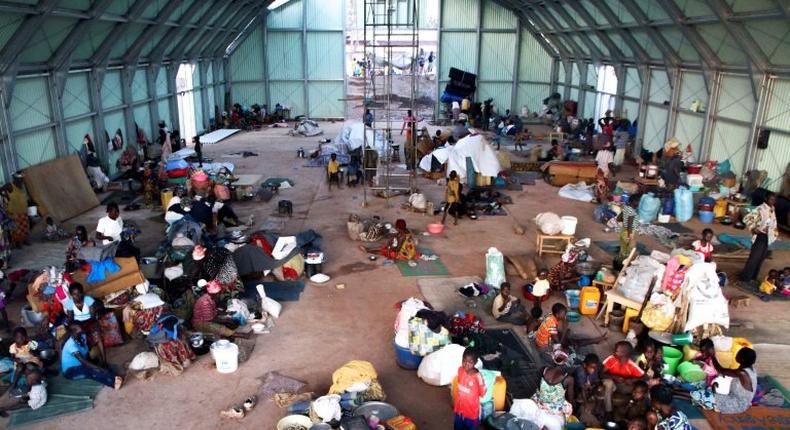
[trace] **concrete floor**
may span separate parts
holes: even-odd
[[[414,372],[402,370],[396,364],[391,344],[396,302],[419,294],[415,278],[402,277],[395,266],[381,266],[381,260],[371,263],[347,236],[345,223],[349,214],[376,215],[391,221],[403,217],[412,228],[422,229],[435,218],[401,210],[402,197],[393,199],[389,208],[384,200],[372,197],[363,209],[361,188],[327,191],[323,169],[303,167],[305,161],[295,158],[298,147],[315,148],[320,137],[334,138],[341,124],[321,123],[326,135],[312,138],[290,138],[282,128],[233,135],[229,140],[204,148],[205,155],[219,159],[221,154],[244,149],[260,153],[258,157],[228,160],[237,164],[237,173],[261,173],[265,177],[287,177],[295,180],[295,187],[281,191],[280,198],[294,201],[294,217],[287,222],[287,232],[294,233],[311,227],[324,236],[323,247],[328,259],[324,267],[333,280],[323,285],[308,284],[300,301],[284,303],[282,315],[272,333],[258,337],[254,354],[235,374],[219,375],[206,355],[179,377],[159,376],[149,383],[130,379],[120,391],[101,390],[94,410],[36,425],[30,429],[121,429],[167,427],[210,429],[231,425],[219,418],[219,411],[257,391],[260,377],[273,370],[309,382],[308,389],[321,396],[331,384],[331,372],[351,359],[369,360],[376,368],[388,400],[412,418],[420,429],[446,429],[452,426],[452,412],[448,389],[425,385]],[[465,219],[457,226],[449,225],[444,234],[422,238],[423,243],[440,255],[452,276],[484,275],[484,254],[491,245],[506,253],[527,253],[534,250],[534,216],[546,210],[579,218],[577,236],[615,240],[615,233],[607,233],[591,219],[592,205],[559,198],[556,188],[541,182],[520,192],[509,192],[515,203],[508,208],[518,222],[529,227],[526,236],[514,235],[511,217],[482,217],[476,221]],[[731,316],[744,324],[731,332],[763,344],[757,370],[763,361],[773,364],[768,371],[790,387],[790,371],[783,357],[788,350],[775,344],[790,344],[790,318],[778,315],[787,307],[783,302],[764,302],[754,299],[750,307],[733,310]],[[45,243],[26,248],[14,255],[13,267],[34,267],[61,262],[65,243]],[[144,210],[121,214],[140,223],[145,231],[139,240],[145,254],[151,252],[161,236],[161,213]],[[265,399],[246,419],[233,427],[273,429],[285,412]],[[268,203],[247,202],[233,205],[240,217],[255,213],[258,226],[276,210],[276,199]],[[142,348],[138,343],[132,343],[109,351],[110,362],[121,365]],[[92,228],[104,209],[96,208],[65,224],[68,230],[81,223]],[[440,202],[444,188],[423,178],[418,184],[429,200]],[[15,319],[23,299],[18,292],[9,314]],[[787,252],[775,253],[773,261],[785,266],[790,259]],[[609,258],[594,245],[590,252],[602,261]],[[658,246],[651,238],[639,238],[650,247]],[[702,227],[693,220],[688,226],[698,232]],[[621,335],[611,331],[609,345]],[[608,354],[608,346],[600,345],[600,354]],[[345,283],[345,289],[335,289],[337,283]],[[513,279],[514,284],[521,285],[521,279]],[[594,327],[590,320],[583,326]]]

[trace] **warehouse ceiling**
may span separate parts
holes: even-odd
[[[563,60],[602,63],[624,63],[751,73],[790,75],[790,0],[495,0],[515,12],[530,31],[539,36],[545,48],[553,55]],[[164,62],[222,57],[229,46],[260,16],[263,9],[271,1],[253,0],[0,0],[0,75],[6,78],[18,74],[144,63],[160,64]]]
[[[69,70],[76,68],[103,67],[143,63],[161,64],[165,62],[222,57],[229,46],[259,17],[263,8],[271,2],[260,0],[0,0],[0,75],[6,78],[20,74]]]
[[[532,33],[542,36],[544,47],[556,57],[564,60],[587,61],[598,63],[628,63],[658,65],[670,68],[688,68],[765,74],[790,74],[790,1],[785,0],[502,0],[496,0],[501,4],[515,11]]]

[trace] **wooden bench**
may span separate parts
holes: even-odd
[[[536,246],[539,255],[542,256],[544,253],[549,254],[563,254],[565,251],[568,245],[572,244],[574,237],[570,235],[546,235],[538,233],[537,235]]]

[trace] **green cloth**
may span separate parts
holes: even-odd
[[[47,403],[37,410],[25,409],[10,412],[9,429],[25,425],[49,420],[54,418],[79,412],[93,408],[93,400],[104,385],[90,379],[74,380],[69,380],[60,375],[47,379],[47,390],[48,396]]]
[[[400,271],[402,276],[409,277],[434,276],[448,276],[449,272],[441,260],[437,258],[436,260],[428,261],[420,259],[413,260],[418,264],[413,267],[409,266],[408,261],[396,261],[396,264]],[[418,247],[418,252],[423,255],[434,255],[433,251],[429,249],[421,247]]]

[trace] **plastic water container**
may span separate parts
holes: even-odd
[[[638,215],[640,220],[645,223],[651,223],[656,220],[661,204],[660,199],[656,197],[651,193],[643,194],[638,207]]]
[[[393,340],[392,344],[396,354],[396,361],[400,367],[409,370],[414,370],[418,368],[423,358],[423,357],[412,353],[409,348],[404,348],[397,345]]]
[[[684,222],[688,221],[692,218],[694,210],[693,194],[690,190],[683,188],[679,188],[674,191],[675,209],[675,216],[678,222]]]
[[[212,357],[215,361],[216,366],[218,373],[234,373],[238,368],[238,356],[239,352],[238,347],[236,344],[224,339],[211,343],[210,351]]]
[[[580,290],[568,290],[565,292],[567,303],[567,305],[570,310],[576,310],[579,308],[580,298]]]
[[[564,235],[571,236],[575,234],[576,230],[577,223],[578,221],[576,217],[570,216],[562,216],[561,219],[563,226],[561,233]]]
[[[701,223],[706,224],[710,224],[713,222],[714,218],[714,212],[710,211],[700,211],[699,214],[699,218]]]
[[[675,348],[667,346],[663,346],[663,360],[665,364],[664,373],[666,375],[675,375],[678,365],[681,361],[683,357],[683,352]]]
[[[595,315],[598,311],[600,300],[600,290],[596,287],[585,287],[580,290],[579,312],[583,315]]]

